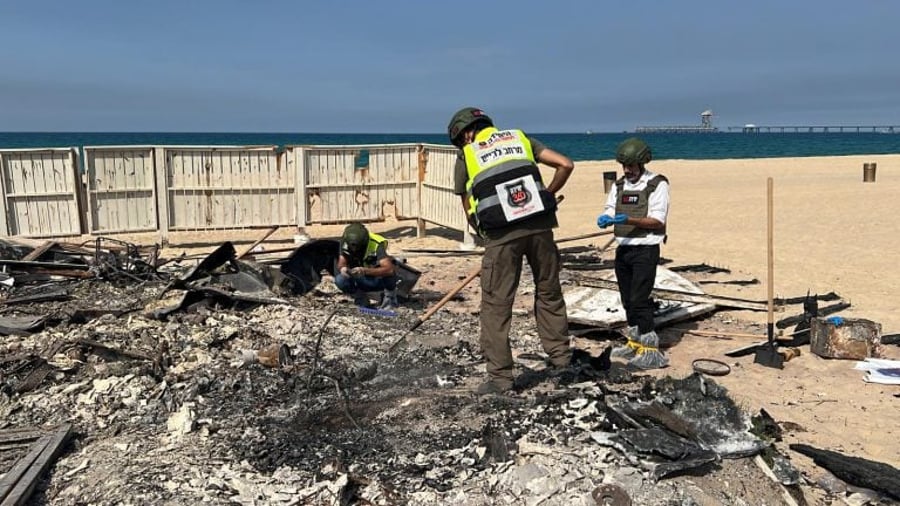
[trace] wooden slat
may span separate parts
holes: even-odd
[[[35,261],[39,260],[42,255],[57,245],[57,243],[53,241],[46,241],[40,246],[31,251],[31,252],[20,260],[25,261]]]
[[[17,504],[17,502],[7,502],[16,499],[12,494],[17,484],[23,476],[27,474],[30,468],[38,459],[52,438],[49,434],[40,438],[32,447],[28,454],[21,458],[17,462],[10,471],[6,473],[0,481],[0,499],[2,502],[0,505],[5,506],[8,504]]]
[[[26,503],[41,476],[58,456],[71,433],[71,424],[64,424],[52,434],[47,436],[38,441],[45,441],[36,459],[31,461],[24,475],[19,478],[14,486],[4,499],[0,506],[22,506]],[[0,497],[3,497],[2,487],[0,487]]]
[[[46,433],[36,429],[9,429],[7,430],[0,431],[0,444],[5,445],[9,443],[16,443],[24,441],[32,441],[38,439]]]

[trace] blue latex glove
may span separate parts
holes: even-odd
[[[837,327],[842,325],[844,323],[844,319],[842,317],[838,316],[833,316],[825,319],[826,322],[832,324]]]
[[[620,213],[612,217],[604,214],[598,217],[597,224],[599,228],[605,228],[612,224],[621,224],[626,222],[628,218],[627,214]]]

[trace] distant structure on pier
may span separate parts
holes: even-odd
[[[713,112],[710,110],[706,110],[701,113],[701,125],[675,126],[640,126],[635,129],[635,133],[707,133],[718,132],[718,128],[714,127],[712,122]]]
[[[880,126],[864,125],[859,126],[853,125],[841,125],[821,126],[799,125],[773,126],[764,125],[746,124],[741,127],[727,127],[728,132],[739,131],[745,133],[878,133],[893,134],[900,133],[900,126],[894,125],[884,125]]]

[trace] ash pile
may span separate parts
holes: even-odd
[[[98,246],[81,252],[49,245],[40,255],[18,250],[8,268],[0,325],[0,483],[20,486],[30,504],[461,504],[593,505],[598,504],[699,504],[711,499],[728,504],[778,503],[783,492],[743,458],[760,453],[768,444],[750,433],[751,421],[713,381],[696,375],[676,380],[635,376],[603,357],[581,354],[577,365],[563,374],[551,374],[539,349],[530,315],[515,315],[511,334],[521,374],[513,395],[476,397],[473,387],[485,378],[478,350],[478,316],[439,312],[419,328],[409,345],[392,354],[386,351],[425,307],[413,300],[394,314],[360,311],[327,280],[328,258],[292,256],[275,266],[240,262],[229,242],[195,264],[162,263],[129,245],[109,250]],[[61,426],[72,427],[52,452],[46,434]],[[34,460],[36,441],[45,441],[47,458]],[[66,268],[17,262],[61,263]],[[59,271],[88,272],[69,277]],[[719,487],[709,484],[721,472]],[[65,256],[47,260],[47,252]]]

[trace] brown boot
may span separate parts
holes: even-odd
[[[492,379],[485,382],[478,386],[476,390],[476,395],[496,395],[508,392],[512,390],[512,382],[508,382],[496,379]]]

